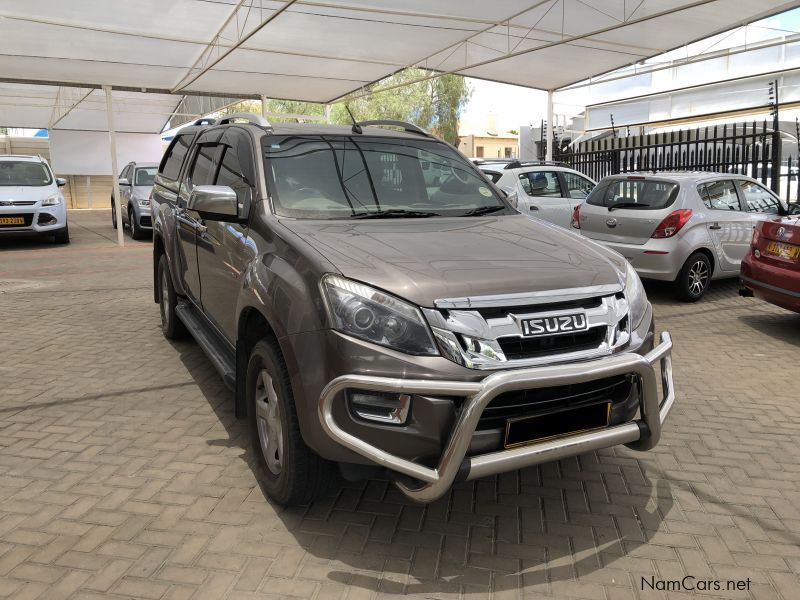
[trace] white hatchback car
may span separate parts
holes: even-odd
[[[0,155],[0,236],[9,233],[33,233],[43,235],[52,235],[56,243],[69,243],[69,236],[66,207],[63,196],[59,188],[65,185],[66,181],[55,177],[46,161],[38,156]]]
[[[646,172],[610,176],[603,179],[584,203],[574,211],[573,224],[584,236],[600,242],[623,255],[642,278],[674,282],[677,298],[686,301],[697,301],[705,293],[712,279],[738,276],[742,260],[749,250],[754,225],[775,215],[788,213],[788,209],[778,197],[754,179],[745,176],[710,172]]]
[[[524,214],[534,217],[565,227],[569,227],[573,211],[589,194],[595,186],[595,182],[579,172],[572,169],[562,163],[541,161],[522,161],[511,159],[475,159],[474,163],[492,182],[506,193],[515,193],[518,199],[517,208]]]

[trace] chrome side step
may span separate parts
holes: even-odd
[[[235,390],[236,375],[235,362],[235,354],[220,337],[207,323],[205,317],[192,305],[186,302],[179,302],[175,309],[176,314],[202,349],[222,378],[226,386],[231,390]]]

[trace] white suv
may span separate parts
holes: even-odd
[[[39,156],[0,155],[0,236],[7,233],[33,233],[53,236],[56,243],[69,243],[69,235],[65,202],[62,194],[59,188],[66,184],[65,180],[55,178],[47,162]]]
[[[473,161],[495,185],[507,193],[515,193],[518,199],[517,208],[524,214],[551,222],[563,227],[569,227],[573,210],[589,195],[596,184],[593,180],[561,163],[544,161],[522,161],[511,159],[478,159]]]

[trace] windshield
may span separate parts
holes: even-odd
[[[653,210],[666,208],[674,202],[678,195],[679,187],[676,183],[662,181],[625,178],[612,180],[603,185],[596,187],[586,200],[588,204],[612,208],[616,207],[625,208],[636,208]]]
[[[468,161],[445,144],[431,140],[414,140],[360,137],[290,136],[268,138],[264,146],[266,165],[275,212],[281,216],[311,219],[332,219],[376,217],[470,216],[491,213],[513,213]]]
[[[0,161],[0,186],[30,186],[41,187],[50,185],[52,182],[52,177],[48,168],[43,164],[38,162],[22,161]]]
[[[153,186],[155,176],[157,173],[158,167],[148,167],[146,168],[138,168],[136,171],[134,185],[137,186]]]

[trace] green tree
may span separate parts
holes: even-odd
[[[346,97],[341,102],[333,104],[331,110],[331,122],[348,125],[351,121],[346,106],[350,109],[357,120],[391,119],[410,122],[430,131],[439,137],[453,144],[458,145],[458,126],[460,115],[470,96],[471,91],[465,79],[458,75],[446,75],[423,81],[416,81],[425,77],[427,72],[419,69],[406,69]],[[268,100],[267,109],[270,113],[323,116],[325,110],[322,104],[305,102],[278,100]],[[260,101],[247,100],[226,109],[225,113],[244,111],[261,113]],[[274,121],[293,121],[294,118],[271,116]]]

